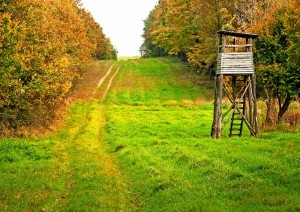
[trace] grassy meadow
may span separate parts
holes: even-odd
[[[101,97],[109,81],[103,82],[103,88],[97,88],[97,83],[113,62],[100,62],[92,68],[71,94],[73,101],[65,117],[64,126],[57,132],[45,137],[35,138],[0,138],[0,211],[219,211],[300,211],[300,133],[279,131],[263,132],[259,139],[251,138],[247,133],[242,137],[228,138],[228,131],[224,131],[224,138],[220,140],[211,139],[210,134],[213,110],[213,83],[204,80],[187,69],[189,68],[175,59],[165,58],[157,59],[138,59],[115,62],[108,79],[121,67],[105,99]]]

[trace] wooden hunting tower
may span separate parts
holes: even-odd
[[[140,50],[141,57],[143,57],[141,58],[146,57],[147,49],[148,48],[144,45],[145,46],[141,46],[139,52]]]
[[[259,134],[258,129],[257,108],[256,91],[256,81],[254,69],[252,41],[259,36],[255,34],[239,33],[221,30],[223,31],[218,31],[219,37],[219,50],[217,68],[215,81],[214,115],[211,134],[212,138],[221,138],[221,132],[230,121],[230,132],[229,136],[241,136],[243,131],[243,125],[246,124],[252,136],[258,137]],[[229,110],[222,114],[222,109],[223,91],[228,98],[230,103]]]

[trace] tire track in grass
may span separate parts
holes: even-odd
[[[92,94],[95,95],[101,86],[104,82],[107,77],[108,77],[111,72],[113,67],[114,67],[114,63],[113,65],[111,65],[109,69],[106,73],[99,81],[97,85],[97,90],[94,90],[96,91]]]
[[[73,120],[81,126],[77,126],[75,130],[75,135],[71,133],[73,137],[71,140],[68,150],[70,157],[70,177],[69,175],[70,188],[68,196],[68,203],[66,209],[72,211],[80,208],[83,210],[123,210],[129,207],[126,203],[128,201],[126,195],[126,183],[119,170],[119,169],[111,155],[106,150],[104,139],[104,127],[106,123],[104,115],[104,107],[98,102],[91,102],[87,103],[84,103],[74,110],[74,114],[78,113],[78,115],[82,117],[80,122],[76,119]]]
[[[117,160],[107,149],[105,142],[105,132],[106,118],[104,113],[105,107],[102,103],[108,92],[112,84],[114,79],[120,70],[120,66],[115,70],[116,63],[113,63],[98,83],[93,81],[94,85],[89,87],[92,91],[96,86],[97,89],[93,96],[97,99],[82,102],[78,102],[70,108],[70,114],[66,126],[58,137],[56,149],[62,149],[64,153],[64,162],[59,164],[64,167],[56,167],[63,173],[65,185],[60,198],[58,208],[62,211],[76,211],[79,209],[83,211],[125,211],[132,210],[132,206],[130,203],[130,193],[127,187],[127,180],[118,165]],[[105,90],[100,96],[95,96],[96,92],[101,92]]]
[[[114,79],[119,72],[121,66],[119,66],[114,74],[109,81],[105,91],[102,97],[102,101],[103,100],[105,99],[110,88],[112,84]]]

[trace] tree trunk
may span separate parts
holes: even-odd
[[[267,107],[266,116],[265,123],[267,126],[271,126],[275,124],[274,117],[276,113],[275,108],[275,99],[273,98],[269,98],[271,99],[267,99],[266,102]]]
[[[292,99],[291,100],[291,96],[288,94],[283,105],[281,105],[281,100],[279,97],[279,110],[277,123],[280,124],[282,123],[282,120],[283,116],[288,109]]]
[[[267,126],[271,126],[275,124],[275,117],[273,116],[276,116],[275,103],[275,99],[273,97],[273,91],[271,90],[265,89],[266,99],[266,103],[267,109],[266,114],[265,125]]]

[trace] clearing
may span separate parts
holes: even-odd
[[[157,59],[140,59],[124,61],[102,61],[94,64],[84,78],[76,87],[70,97],[73,103],[65,118],[64,127],[54,135],[33,139],[0,139],[0,211],[178,211],[267,211],[271,210],[286,211],[300,211],[300,133],[274,132],[263,133],[259,139],[251,138],[246,134],[241,138],[226,138],[226,129],[223,140],[214,140],[210,138],[210,132],[213,110],[212,97],[212,83],[204,82],[184,65],[175,59],[165,58]]]

